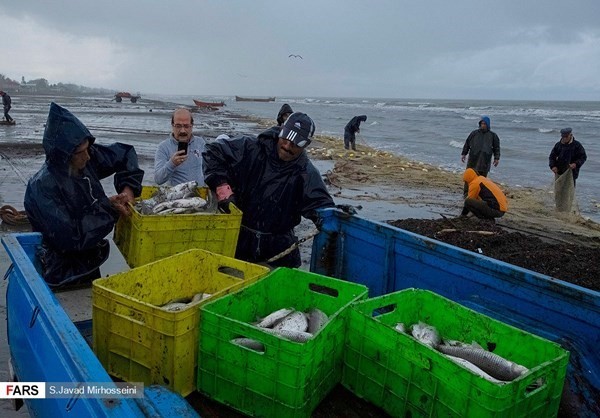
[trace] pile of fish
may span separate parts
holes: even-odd
[[[473,373],[487,380],[498,384],[502,384],[512,381],[521,376],[529,371],[526,367],[508,360],[483,348],[475,342],[471,344],[466,344],[462,342],[449,340],[443,342],[438,332],[433,326],[420,322],[411,326],[411,334],[414,338],[422,343],[439,351],[455,362],[464,367]],[[406,328],[403,323],[399,323],[393,328],[399,332],[406,333]]]
[[[165,311],[173,312],[182,311],[188,308],[194,304],[210,297],[212,294],[200,292],[196,294],[190,298],[179,298],[173,299],[166,303],[159,307]]]
[[[198,184],[195,180],[190,182],[184,183],[171,187],[160,187],[154,195],[149,199],[138,201],[135,206],[136,210],[144,215],[202,213],[216,213],[217,207],[216,201],[210,191],[207,200],[199,197],[197,192]]]
[[[314,336],[320,329],[324,327],[328,320],[328,316],[323,312],[317,308],[308,309],[305,313],[291,308],[284,308],[275,311],[253,324],[265,332],[279,336],[292,341],[301,343],[305,342]],[[231,342],[260,352],[264,352],[264,345],[258,341],[248,338],[241,337],[232,339]]]

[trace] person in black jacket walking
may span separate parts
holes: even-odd
[[[491,167],[492,157],[494,167],[498,167],[500,156],[500,141],[498,135],[491,130],[490,118],[484,115],[480,119],[479,124],[479,128],[471,132],[466,140],[461,153],[461,161],[464,163],[468,154],[467,168],[471,168],[480,176],[487,177]],[[468,189],[468,185],[465,181],[464,188],[464,195],[467,196]]]
[[[344,132],[344,148],[347,149],[352,148],[352,150],[356,150],[355,141],[355,134],[360,132],[360,123],[367,121],[367,115],[362,115],[360,116],[355,116],[349,121],[345,127]]]
[[[242,223],[235,256],[239,259],[256,263],[265,261],[287,249],[297,241],[293,229],[300,223],[302,215],[318,224],[319,220],[317,209],[334,207],[334,203],[319,173],[307,156],[304,150],[311,142],[315,128],[313,121],[307,114],[297,112],[290,115],[282,127],[274,126],[256,137],[244,136],[224,141],[216,141],[207,145],[204,155],[204,171],[206,184],[216,193],[221,211],[228,212],[230,202],[243,211]],[[293,252],[270,264],[273,266],[297,267],[301,265],[300,253],[297,247]]]
[[[11,108],[11,97],[5,92],[0,90],[0,96],[2,96],[2,100],[4,115],[5,120],[10,123],[14,120],[9,114],[9,112]]]

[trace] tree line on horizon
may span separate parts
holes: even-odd
[[[114,90],[102,88],[96,88],[88,87],[71,83],[63,83],[61,82],[53,84],[49,83],[47,79],[43,78],[34,79],[27,81],[23,76],[21,82],[12,79],[0,73],[0,89],[8,92],[12,95],[43,94],[54,94],[58,93],[63,94],[114,94]]]

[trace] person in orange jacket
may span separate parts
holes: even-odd
[[[464,202],[463,210],[460,216],[467,216],[471,211],[478,219],[495,219],[503,216],[507,210],[508,206],[506,197],[502,191],[496,184],[486,177],[478,175],[472,168],[468,168],[463,175],[463,179],[468,185],[468,195]]]

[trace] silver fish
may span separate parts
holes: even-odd
[[[441,339],[437,331],[434,327],[419,321],[419,323],[412,326],[412,336],[420,342],[433,348],[437,347],[440,343]]]
[[[189,198],[182,198],[157,204],[151,211],[155,214],[159,214],[165,212],[163,211],[171,210],[175,213],[174,209],[183,209],[184,211],[178,211],[181,213],[186,210],[190,210],[191,211],[200,209],[206,205],[207,201],[199,197],[193,197]]]
[[[185,309],[189,307],[188,303],[176,302],[171,302],[161,306],[161,309],[172,312],[180,311]]]
[[[284,308],[273,312],[258,322],[257,326],[263,328],[270,328],[272,327],[288,315],[293,312],[293,309]]]
[[[317,308],[312,308],[308,310],[306,315],[308,320],[308,327],[307,331],[312,334],[317,333],[320,329],[324,327],[328,320],[328,316],[323,312]]]
[[[292,331],[305,332],[308,328],[308,321],[304,312],[294,311],[282,319],[272,327],[275,330],[287,330]]]
[[[462,366],[473,373],[493,383],[502,384],[507,383],[500,380],[496,379],[488,374],[472,363],[462,358],[449,355],[445,355],[450,359],[456,363]]]
[[[275,329],[265,328],[264,331],[271,334],[277,335],[292,341],[302,343],[307,341],[314,336],[313,334],[306,332],[283,328],[284,329]]]
[[[249,338],[245,338],[241,337],[239,338],[235,338],[231,340],[232,343],[260,352],[264,352],[265,348],[264,345],[260,342]]]
[[[212,296],[212,294],[200,292],[196,294],[195,294],[192,299],[191,302],[192,303],[198,302],[208,298]]]
[[[461,346],[453,346],[444,344],[440,344],[437,348],[442,353],[453,356],[462,358],[470,362],[494,378],[504,381],[511,381],[528,372],[527,368],[506,359],[494,353],[488,351],[481,348],[467,345]]]
[[[405,327],[404,323],[397,323],[394,328],[397,331],[401,333],[406,333],[406,325]]]

